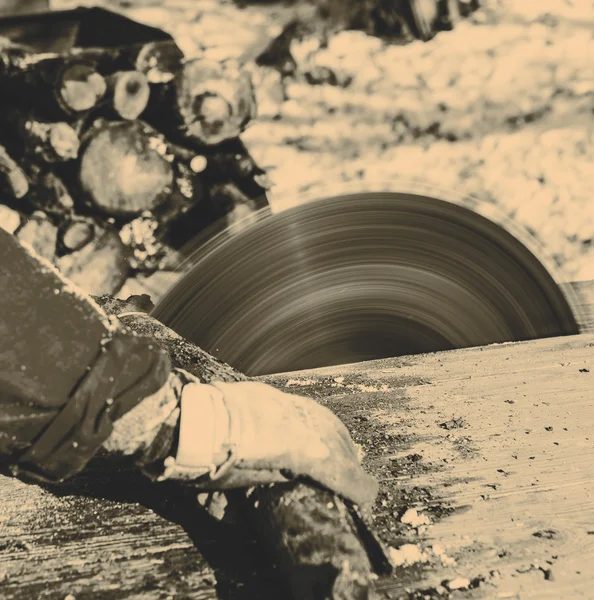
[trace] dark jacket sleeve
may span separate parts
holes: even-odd
[[[135,335],[117,325],[87,296],[64,279],[51,264],[36,256],[33,251],[19,244],[15,238],[0,228],[0,460],[41,479],[59,481],[80,471],[111,433],[113,422],[163,385],[172,369],[166,352],[151,339]]]

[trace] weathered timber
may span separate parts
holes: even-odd
[[[152,210],[167,199],[172,190],[173,178],[173,168],[159,147],[166,146],[161,135],[143,122],[137,121],[108,122],[99,119],[83,138],[79,177],[80,183],[88,201],[96,208],[109,215],[120,216],[135,216],[147,210]]]
[[[591,441],[594,416],[591,410],[594,335],[582,335],[398,358],[267,377],[265,381],[286,390],[315,397],[336,411],[366,452],[365,466],[380,477],[382,490],[373,512],[383,540],[394,547],[393,556],[399,565],[392,577],[382,576],[375,585],[380,598],[448,598],[448,586],[463,586],[450,596],[529,599],[590,597],[592,583],[594,496],[594,451]],[[180,512],[188,510],[172,487],[163,489],[161,498],[139,507],[138,498],[149,498],[159,490],[126,472],[98,469],[64,486],[47,489],[0,477],[0,567],[5,575],[0,588],[6,600],[28,600],[43,593],[51,598],[82,597],[160,599],[176,595],[214,600],[288,597],[273,584],[274,572],[266,571],[257,547],[244,546],[245,554],[229,541],[195,510],[195,528],[180,528]],[[402,518],[413,507],[419,520]],[[141,303],[121,307],[127,309],[147,309]],[[249,564],[240,576],[234,568]],[[260,570],[260,579],[250,569]]]
[[[118,71],[105,78],[107,86],[106,101],[119,118],[127,120],[133,120],[139,117],[147,107],[150,95],[150,89],[148,81],[145,75],[137,71]]]

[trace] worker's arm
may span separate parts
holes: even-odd
[[[55,269],[0,228],[0,290],[0,423],[0,453],[16,470],[50,481],[60,481],[80,471],[101,447],[112,454],[134,456],[144,472],[155,479],[182,479],[207,489],[224,489],[283,481],[296,476],[307,476],[357,503],[365,503],[375,498],[376,482],[361,470],[356,450],[344,425],[328,410],[309,399],[287,394],[261,383],[249,382],[204,384],[185,371],[172,369],[167,353],[151,339],[135,335],[105,315],[97,305],[67,282]]]
[[[57,482],[80,471],[112,433],[113,423],[142,401],[159,390],[170,377],[170,361],[166,352],[151,340],[124,332],[116,319],[110,318],[87,296],[63,278],[52,265],[0,228],[0,456],[17,471],[24,471],[35,477]]]

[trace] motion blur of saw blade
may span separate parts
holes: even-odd
[[[268,208],[260,211],[252,221],[237,233],[223,232],[192,251],[182,268],[186,272],[156,306],[153,315],[178,333],[239,370],[252,376],[435,351],[579,333],[570,298],[564,294],[555,271],[536,256],[529,235],[518,227],[514,234],[506,227],[459,202],[442,199],[439,194],[389,191],[332,193],[274,212]]]

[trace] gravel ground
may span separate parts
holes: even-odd
[[[269,171],[278,198],[334,181],[417,179],[494,203],[536,236],[563,268],[569,280],[594,279],[594,203],[589,196],[594,178],[594,6],[592,0],[482,0],[483,8],[449,32],[440,33],[431,42],[395,45],[353,30],[332,36],[327,48],[320,49],[316,35],[292,43],[291,50],[298,67],[296,75],[282,79],[272,68],[250,66],[257,88],[259,118],[242,136],[257,162]],[[163,2],[129,0],[102,4],[138,20],[170,30],[188,56],[202,55],[223,59],[254,55],[295,13],[311,19],[309,6],[298,4],[291,7],[266,3],[242,9],[226,0],[167,0]],[[70,7],[81,2],[54,0],[54,8]]]

